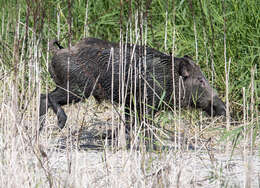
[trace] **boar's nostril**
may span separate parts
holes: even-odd
[[[226,116],[226,112],[225,108],[221,107],[213,107],[214,112],[213,115],[216,116]]]

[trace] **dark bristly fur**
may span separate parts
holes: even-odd
[[[111,100],[112,87],[112,73],[114,77],[113,84],[113,100],[119,103],[119,93],[121,84],[120,81],[124,83],[125,88],[126,108],[130,106],[131,97],[136,93],[136,99],[135,104],[141,104],[144,97],[144,85],[146,85],[147,91],[147,106],[154,106],[154,112],[162,106],[161,99],[169,106],[173,106],[173,88],[172,65],[172,57],[151,48],[138,46],[134,47],[129,44],[124,46],[123,62],[120,61],[120,50],[118,44],[104,41],[99,39],[91,38],[86,38],[70,48],[70,52],[68,49],[55,49],[49,71],[57,86],[55,90],[47,95],[42,94],[40,105],[40,118],[46,113],[46,97],[48,98],[47,108],[51,107],[57,115],[58,119],[58,126],[62,129],[65,125],[67,117],[61,106],[67,104],[67,96],[69,91],[69,103],[78,102],[83,98],[87,98],[92,94],[98,101],[105,100]],[[225,105],[219,98],[206,79],[197,65],[187,56],[180,58],[174,58],[174,79],[176,95],[176,104],[180,104],[183,107],[188,107],[201,108],[209,114],[211,114],[211,104],[213,104],[213,115],[225,115]],[[124,67],[125,73],[123,78],[120,72],[120,62]],[[138,112],[142,112],[141,105],[136,105]],[[70,60],[69,67],[69,76],[67,76],[68,68],[68,59]],[[179,89],[179,82],[181,76],[182,87]],[[69,78],[69,88],[67,91],[67,78]],[[113,63],[112,61],[111,48],[113,48]],[[61,48],[57,41],[50,45],[56,44]],[[181,96],[181,101],[179,101],[177,96]],[[144,49],[147,56],[143,56]],[[114,72],[112,72],[112,63],[114,68]],[[146,69],[144,62],[146,60]],[[153,111],[148,110],[150,114]]]

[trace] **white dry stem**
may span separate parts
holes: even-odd
[[[179,104],[178,109],[178,113],[179,111],[178,116],[178,149],[182,148],[181,147],[181,129],[180,131],[181,125],[181,91],[180,93],[182,87],[184,91],[185,91],[183,83],[183,80],[181,76],[180,76],[179,80],[179,84],[178,88],[179,86],[178,99],[179,103],[177,104]]]
[[[195,44],[196,58],[196,62],[198,62],[198,44],[197,33],[196,24],[195,17],[193,14],[193,24],[194,30]]]
[[[59,3],[57,5],[57,11],[58,9],[57,14],[57,39],[59,42],[60,38],[60,30],[61,32],[60,24],[61,26],[60,21],[60,13],[61,9]]]
[[[256,64],[255,66],[251,68],[251,94],[250,105],[251,121],[252,125],[254,122],[254,111],[255,101],[254,97],[255,91],[255,80]],[[252,155],[253,145],[253,136],[254,130],[253,126],[251,126],[250,133],[250,155]]]
[[[147,73],[147,51],[146,47],[147,43],[147,18],[145,17],[146,18],[142,19],[144,22],[144,56],[143,60],[144,68],[144,73],[146,79]],[[144,84],[143,95],[144,95],[143,97],[144,109],[143,113],[145,117],[146,118],[146,116],[145,115],[148,114],[148,108],[149,108],[147,104],[148,99],[147,92],[147,87],[146,82],[142,83]],[[146,123],[148,128],[149,128],[151,133],[150,142],[153,143],[153,139],[152,135],[155,134],[151,132],[152,130],[151,125],[147,123]],[[145,122],[147,120],[145,119],[144,119]],[[147,122],[149,122],[148,120]]]
[[[214,64],[214,60],[212,56],[211,63],[211,74],[212,86],[212,90],[211,94],[212,92],[211,99],[211,120],[213,117],[213,97],[214,91],[213,93],[214,79],[215,71]],[[212,50],[210,49],[211,54],[212,52]]]
[[[119,122],[118,127],[119,135],[118,146],[121,148],[126,149],[126,144],[125,125],[125,112],[124,114],[125,108],[125,91],[125,66],[123,45],[123,40],[122,27],[120,24],[120,36],[119,55],[119,75],[121,76],[119,79],[119,95],[120,113],[121,119]],[[121,22],[120,23],[121,25]]]
[[[86,0],[86,7],[85,14],[84,29],[84,38],[86,38],[89,34],[88,19],[88,12],[89,0]]]
[[[112,110],[113,114],[112,112],[112,151],[114,151],[114,126],[115,120],[114,113],[115,115],[114,110],[115,112],[114,107],[114,102],[113,98],[114,94],[114,48],[111,48],[110,52],[111,62],[112,72],[111,87],[111,96]],[[109,61],[110,63],[110,59],[109,57]],[[107,130],[106,131],[107,133]]]
[[[225,77],[226,93],[226,127],[229,132],[230,129],[230,114],[229,107],[230,109],[229,104],[229,77],[230,71],[231,57],[227,63],[225,60]]]
[[[19,59],[19,37],[20,31],[19,27],[20,13],[20,5],[18,9],[15,31],[15,34],[13,46],[13,61],[14,73],[13,77],[12,100],[12,106],[13,112],[16,118],[15,124],[13,128],[17,129],[19,119],[18,112],[19,108],[18,107],[18,77],[19,69],[18,71]],[[13,136],[15,136],[14,134]]]
[[[173,114],[176,118],[177,117],[176,104],[176,94],[175,71],[175,59],[174,61],[175,52],[176,44],[175,46],[176,36],[176,30],[175,19],[176,9],[174,4],[173,3],[174,8],[173,12],[173,16],[172,20],[173,20],[172,26],[173,24],[172,39],[172,69],[173,91]],[[174,125],[175,123],[174,132],[174,138],[175,152],[177,149],[177,130],[175,118],[174,119]]]

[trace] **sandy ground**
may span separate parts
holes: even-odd
[[[55,174],[54,179],[54,184],[72,187],[246,187],[250,186],[256,188],[260,186],[260,158],[259,153],[244,159],[242,155],[236,154],[230,159],[230,155],[220,154],[214,154],[213,161],[208,154],[202,151],[198,152],[192,151],[183,152],[177,151],[170,151],[158,153],[142,153],[138,151],[121,151],[111,152],[111,150],[97,151],[93,150],[81,151],[74,150],[69,152],[65,151],[59,151],[47,152],[48,158],[48,163],[51,169],[52,174]],[[68,173],[69,164],[71,169],[71,173]]]
[[[182,188],[191,187],[245,187],[260,188],[260,166],[259,137],[256,137],[256,147],[243,147],[249,144],[244,144],[242,139],[231,157],[231,148],[224,150],[231,143],[224,141],[219,142],[220,134],[210,130],[218,124],[214,121],[204,126],[200,125],[187,125],[185,120],[177,121],[184,126],[179,128],[180,133],[177,140],[172,139],[173,135],[163,136],[158,134],[164,144],[156,150],[148,151],[140,148],[136,149],[130,148],[126,150],[121,150],[111,144],[110,140],[105,140],[103,134],[105,129],[100,133],[100,128],[111,126],[111,106],[98,110],[90,101],[88,104],[88,109],[86,112],[84,105],[65,109],[69,118],[66,127],[61,131],[57,131],[56,124],[56,118],[51,111],[45,124],[47,124],[38,140],[31,139],[34,132],[34,130],[31,116],[23,118],[26,119],[17,127],[19,132],[15,132],[10,127],[11,117],[3,122],[0,131],[0,187],[78,187],[114,187],[118,188],[127,187],[145,187],[149,188],[166,187],[178,187]],[[171,123],[171,119],[165,123],[167,124]],[[211,145],[208,138],[211,138]],[[84,127],[80,126],[84,123]]]

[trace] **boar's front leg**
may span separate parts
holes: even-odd
[[[56,115],[57,115],[58,123],[59,128],[62,129],[65,125],[67,118],[67,117],[64,111],[61,107],[63,105],[67,104],[67,97],[68,93],[64,90],[59,88],[57,88],[52,92],[48,94],[48,95],[47,105],[46,103],[46,95],[41,95],[40,108],[40,120],[44,118],[43,117],[46,113],[46,108],[47,110],[50,106],[51,107]],[[71,94],[69,96],[69,103],[75,102],[79,102],[80,100],[80,98]],[[43,127],[44,121],[41,121],[41,123],[40,132]]]
[[[50,107],[49,103],[50,104],[48,100],[47,101],[47,97],[46,94],[41,94],[40,98],[40,102],[39,115],[40,128],[39,131],[41,131],[45,123],[45,114],[46,114],[49,107]]]
[[[67,118],[67,117],[64,111],[61,107],[61,105],[66,104],[66,93],[62,92],[62,90],[57,89],[48,96],[48,101],[49,99],[50,106],[53,110],[56,115],[57,115],[58,123],[59,128],[62,129],[65,125]]]

